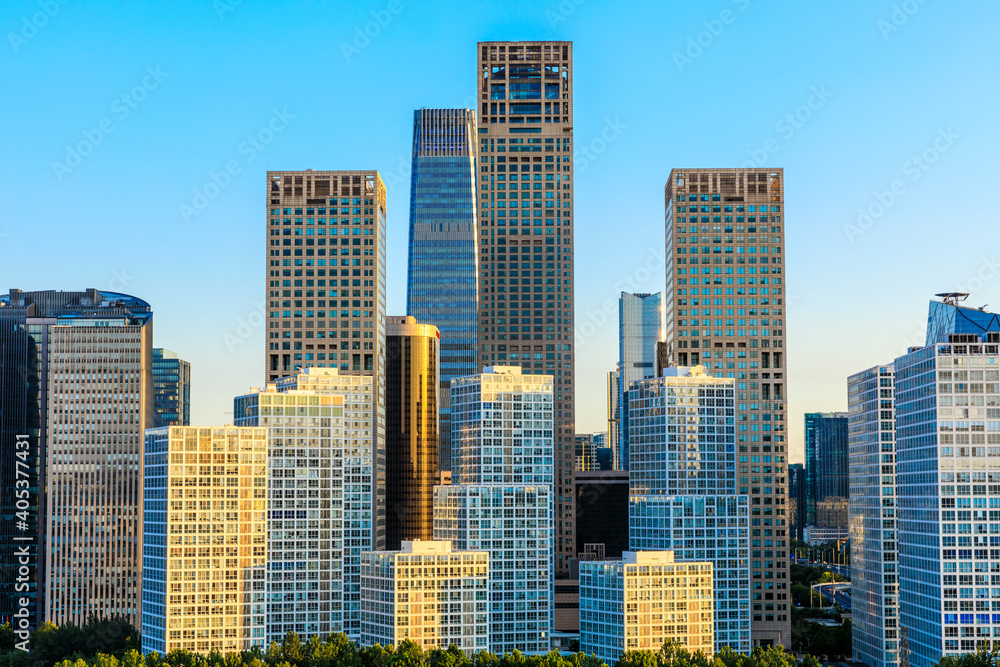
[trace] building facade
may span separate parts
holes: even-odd
[[[788,481],[789,496],[787,512],[788,521],[790,528],[790,535],[792,539],[802,540],[805,523],[805,469],[804,464],[791,464],[788,468]]]
[[[620,419],[620,371],[616,365],[616,370],[608,372],[607,379],[608,446],[612,449],[612,470],[622,470],[620,459],[621,426]]]
[[[524,653],[548,653],[554,619],[553,595],[555,504],[553,494],[555,436],[554,431],[555,400],[552,375],[523,374],[518,367],[487,367],[481,375],[459,378],[452,381],[452,422],[453,458],[452,485],[435,487],[434,512],[434,537],[439,540],[450,540],[457,550],[487,550],[490,554],[490,650],[498,654],[519,650]]]
[[[4,605],[16,613],[22,608],[14,570],[26,547],[30,567],[28,601],[35,621],[83,624],[90,615],[122,614],[137,626],[141,621],[143,433],[153,423],[152,314],[149,303],[128,295],[91,289],[81,292],[23,292],[15,289],[0,299],[0,343],[3,347],[3,430],[11,446],[4,453],[4,511],[12,511],[4,532]],[[27,489],[27,498],[17,495],[15,489]]]
[[[582,472],[578,471],[575,477],[576,499],[576,510],[579,521],[576,532],[576,556],[582,558],[599,548],[603,555],[600,559],[618,559],[624,551],[629,550],[629,477],[627,471],[607,470],[594,470]]]
[[[527,41],[523,42],[480,42],[477,46],[478,147],[479,191],[479,366],[508,364],[522,367],[524,373],[551,375],[554,381],[556,433],[555,489],[557,526],[556,571],[565,575],[574,549],[573,483],[575,420],[575,394],[573,332],[574,321],[573,94],[572,42],[560,41]]]
[[[268,524],[269,542],[267,588],[267,643],[282,640],[289,631],[305,639],[341,632],[355,640],[361,636],[360,575],[361,552],[372,551],[375,537],[373,532],[372,441],[375,436],[371,419],[375,380],[371,375],[341,375],[337,369],[311,368],[234,400],[234,412],[236,425],[265,427],[269,433],[268,470]]]
[[[479,652],[488,650],[489,630],[489,554],[485,551],[453,551],[449,541],[403,541],[399,551],[364,552],[361,564],[362,645],[397,646],[407,639],[427,650],[455,645],[470,657]]]
[[[213,650],[228,653],[265,647],[265,574],[267,562],[267,484],[268,428],[170,426],[147,430],[145,437],[145,482],[143,579],[142,650],[163,655],[178,649],[205,654]]]
[[[756,483],[740,485],[750,497],[751,521],[761,521],[761,530],[771,534],[771,548],[761,548],[761,558],[752,559],[751,580],[774,587],[773,599],[754,600],[751,608],[754,645],[787,644],[791,641],[788,588],[787,461],[787,403],[785,302],[787,286],[784,272],[783,169],[718,169],[673,169],[665,186],[666,276],[665,306],[667,355],[673,364],[683,366],[705,364],[713,375],[736,380],[736,417],[738,455],[768,460],[767,473],[756,474]]]
[[[740,455],[737,465],[734,379],[710,376],[703,367],[676,367],[665,369],[663,377],[634,382],[629,396],[630,444],[630,549],[635,550],[672,550],[682,559],[710,560],[713,564],[715,604],[715,650],[728,646],[743,653],[751,649],[750,620],[751,604],[763,604],[782,589],[774,582],[750,581],[750,566],[768,546],[774,548],[774,534],[757,520],[751,534],[747,488],[743,486],[748,467],[759,475],[762,467],[758,456],[750,467],[747,455]]]
[[[622,292],[619,299],[619,316],[618,409],[620,461],[622,469],[629,470],[628,422],[628,398],[632,383],[645,378],[655,377],[657,344],[663,340],[663,293],[641,293],[633,294]]]
[[[190,363],[179,358],[175,352],[161,348],[152,348],[152,370],[155,394],[154,401],[154,427],[159,427],[175,425],[185,426],[190,424],[190,388],[191,374]]]
[[[478,272],[476,170],[476,111],[469,109],[425,109],[414,111],[406,314],[416,317],[419,322],[436,326],[441,333],[441,354],[439,400],[439,461],[443,470],[450,470],[450,382],[452,378],[473,375],[481,370],[478,359]]]
[[[673,642],[692,653],[701,652],[708,656],[713,654],[713,590],[712,563],[704,561],[680,561],[672,551],[627,552],[617,561],[586,561],[580,563],[580,650],[586,654],[593,654],[607,664],[615,664],[625,652],[643,650],[657,653],[665,642]]]
[[[805,421],[806,495],[806,525],[818,526],[817,515],[818,503],[832,496],[843,498],[847,498],[849,493],[848,472],[848,413],[841,412],[831,413],[806,413],[804,417]]]
[[[376,550],[384,547],[385,468],[383,435],[385,428],[385,283],[386,190],[378,171],[304,171],[269,171],[267,175],[267,326],[265,358],[265,382],[274,382],[308,367],[371,375],[376,379],[371,421],[376,435],[372,440],[373,482],[376,509],[373,526]]]
[[[431,540],[433,536],[433,488],[439,481],[438,437],[439,413],[440,333],[435,325],[419,324],[413,316],[388,317],[386,340],[387,361],[386,384],[386,546],[389,551],[399,550],[404,540]]]
[[[991,647],[1000,625],[1000,597],[988,584],[1000,565],[1000,536],[995,535],[997,526],[988,523],[991,508],[1000,505],[1000,332],[947,334],[949,339],[914,349],[894,361],[896,473],[896,499],[898,504],[899,612],[909,651],[909,663],[915,667],[931,667],[944,655],[957,655],[975,652],[980,646]]]

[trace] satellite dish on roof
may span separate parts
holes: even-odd
[[[948,292],[944,293],[939,293],[934,296],[941,297],[944,303],[950,305],[957,305],[959,302],[964,301],[969,297],[969,293],[955,292]]]

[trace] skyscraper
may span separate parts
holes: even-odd
[[[436,325],[441,335],[441,354],[439,402],[439,463],[442,470],[450,470],[450,382],[452,378],[477,374],[481,369],[478,358],[478,278],[475,111],[467,109],[419,109],[414,112],[407,289],[407,313],[422,323]]]
[[[374,426],[371,420],[375,381],[372,375],[341,375],[337,369],[310,368],[234,400],[235,423],[240,426],[257,426],[269,428],[268,471],[268,512],[267,642],[282,640],[289,631],[306,638],[342,632],[355,641],[360,635],[360,553],[373,549],[376,508],[372,483]]]
[[[478,131],[479,362],[481,367],[506,364],[521,366],[524,373],[552,375],[554,380],[556,433],[555,489],[557,526],[556,569],[561,574],[568,572],[568,559],[574,555],[574,503],[573,492],[575,392],[573,334],[574,313],[573,274],[573,76],[572,43],[563,41],[529,41],[521,42],[480,42],[477,47],[476,89],[479,102]]]
[[[204,654],[214,650],[227,653],[265,647],[265,576],[267,561],[267,484],[268,428],[170,426],[147,430],[145,437],[145,482],[144,533],[147,538],[143,562],[142,590],[144,601],[141,630],[143,653],[155,651],[164,656],[177,648]]]
[[[873,667],[896,667],[899,663],[899,647],[898,534],[897,530],[894,389],[894,370],[892,365],[872,367],[848,377],[850,472],[850,518],[853,658]]]
[[[842,412],[832,413],[805,413],[805,429],[806,521],[805,525],[817,526],[817,504],[831,497],[847,498],[849,493],[848,472],[848,413]]]
[[[273,382],[307,367],[338,368],[341,372],[373,375],[375,379],[372,407],[372,480],[375,507],[385,507],[385,472],[384,445],[380,440],[385,429],[385,279],[386,198],[384,184],[377,171],[304,171],[269,171],[267,177],[267,325],[265,359],[265,382]],[[375,550],[384,547],[384,515],[377,510],[374,518]]]
[[[632,385],[629,416],[632,431],[630,480],[629,541],[632,551],[670,550],[683,560],[710,560],[713,564],[715,607],[715,650],[728,646],[742,652],[750,651],[750,605],[772,598],[778,586],[773,582],[750,581],[750,566],[773,541],[773,534],[755,532],[751,550],[749,500],[745,493],[738,493],[734,418],[735,380],[708,376],[702,368],[666,368],[663,377],[640,380]],[[740,473],[745,472],[746,456],[740,456]],[[691,521],[704,531],[690,531]]]
[[[628,419],[628,393],[632,383],[645,378],[655,377],[657,343],[663,339],[662,293],[651,294],[643,293],[633,294],[622,292],[619,301],[619,338],[618,389],[620,394],[618,399],[620,438],[619,444],[620,450],[619,458],[623,470],[629,470]]]
[[[398,551],[404,540],[433,540],[433,487],[439,483],[438,446],[440,333],[434,325],[418,324],[414,316],[388,317],[386,340],[387,369],[386,374],[386,551]]]
[[[615,370],[607,373],[607,410],[608,432],[608,445],[612,451],[612,468],[616,470],[623,470],[620,460],[621,425],[620,420],[620,369],[616,366]]]
[[[523,375],[518,367],[487,367],[482,374],[452,381],[452,424],[455,446],[453,454],[453,484],[435,487],[434,530],[436,540],[450,540],[457,550],[485,550],[490,552],[490,650],[498,654],[519,650],[528,653],[548,653],[554,618],[553,593],[554,512],[553,485],[553,384],[551,376]]]
[[[11,451],[2,468],[5,479],[5,507],[28,513],[4,526],[4,563],[16,567],[15,549],[26,545],[45,599],[38,615],[57,624],[82,623],[92,614],[121,614],[138,625],[141,611],[143,433],[153,420],[153,393],[151,369],[152,312],[148,303],[128,295],[90,289],[84,292],[12,292],[0,298],[0,342],[3,346],[2,420]],[[20,507],[13,492],[20,480],[28,481],[28,509]],[[18,608],[20,595],[13,595],[3,602]],[[37,604],[37,590],[29,590],[31,601]]]
[[[179,358],[175,352],[161,348],[153,348],[152,367],[155,394],[154,401],[154,427],[177,425],[190,425],[190,363]]]
[[[788,512],[788,520],[790,528],[790,535],[792,539],[802,540],[804,535],[806,503],[805,498],[805,468],[803,463],[788,465],[788,487],[789,491]]]
[[[683,366],[704,364],[711,374],[736,380],[736,433],[738,453],[767,472],[739,477],[738,493],[750,495],[751,521],[771,538],[759,557],[751,560],[751,582],[765,584],[774,592],[751,603],[753,644],[787,644],[791,641],[788,590],[787,460],[786,413],[787,392],[784,311],[787,286],[784,281],[783,171],[779,169],[672,169],[665,187],[666,285],[665,300],[667,354],[672,364]]]

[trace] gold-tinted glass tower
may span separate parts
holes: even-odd
[[[573,477],[575,445],[573,319],[573,66],[571,42],[480,42],[477,48],[478,146],[479,366],[519,365],[524,373],[553,375],[555,391],[555,422],[556,572],[565,574],[574,551],[574,504]]]
[[[435,325],[419,324],[413,316],[388,317],[386,342],[386,551],[399,550],[404,541],[433,540],[433,487],[439,483],[438,434],[439,417],[440,333]]]
[[[753,644],[790,644],[788,553],[790,539],[787,510],[787,415],[786,298],[783,169],[672,169],[665,188],[666,284],[666,355],[673,366],[703,366],[712,376],[736,379],[735,433],[737,452],[737,493],[750,496],[751,631]]]

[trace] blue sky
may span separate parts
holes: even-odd
[[[701,2],[445,2],[266,3],[243,0],[148,2],[7,0],[0,9],[0,176],[0,285],[28,290],[100,288],[129,292],[153,303],[155,342],[193,362],[193,422],[206,425],[231,420],[231,397],[261,383],[265,172],[269,169],[379,169],[388,183],[388,313],[404,312],[409,157],[413,108],[469,105],[474,89],[477,40],[562,39],[575,41],[575,78],[577,327],[590,321],[596,332],[577,347],[578,432],[604,430],[604,375],[617,358],[615,310],[604,311],[622,288],[656,292],[663,288],[663,185],[671,167],[757,166],[785,168],[791,459],[801,460],[802,412],[845,409],[847,374],[890,359],[922,340],[928,297],[943,290],[971,291],[970,305],[1000,307],[996,219],[989,206],[1000,146],[997,124],[1000,11],[988,0],[872,0],[831,3],[712,0]]]

